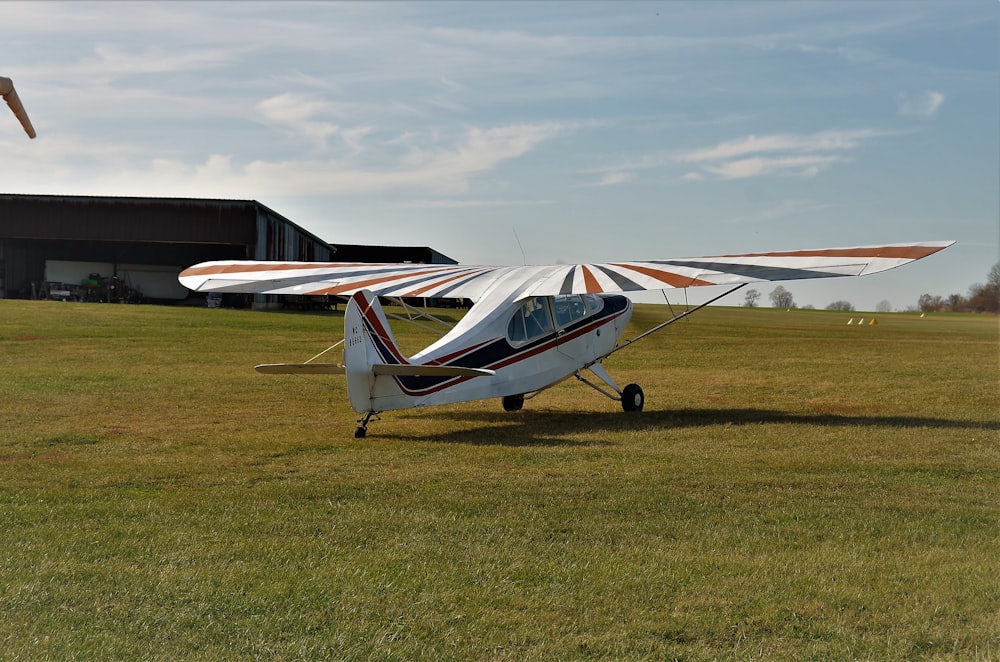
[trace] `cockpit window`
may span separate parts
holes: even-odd
[[[586,294],[584,295],[558,295],[551,297],[533,297],[526,300],[515,312],[508,323],[507,334],[508,338],[513,345],[523,344],[553,332],[555,328],[564,329],[575,322],[600,311],[604,305],[604,300],[597,295]]]
[[[518,344],[525,343],[552,332],[554,328],[546,297],[533,297],[526,300],[515,312],[508,325],[507,335],[512,344]]]
[[[593,314],[603,309],[604,305],[604,299],[599,296],[592,294],[586,294],[581,296],[586,304],[588,314]]]
[[[557,295],[552,298],[552,303],[556,324],[559,328],[564,328],[587,315],[587,308],[583,298],[579,295]]]

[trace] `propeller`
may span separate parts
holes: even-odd
[[[28,136],[32,139],[36,138],[36,133],[26,112],[15,90],[11,79],[0,76],[0,94],[7,103],[21,124]]]

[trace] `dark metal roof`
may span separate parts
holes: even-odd
[[[256,244],[257,218],[262,215],[292,227],[299,233],[324,246],[330,246],[326,242],[260,203],[252,200],[228,200],[216,199],[0,194],[0,238],[85,240],[241,244]]]
[[[404,262],[438,264],[458,264],[457,261],[429,247],[411,246],[384,246],[341,244],[333,244],[337,251],[334,258],[338,262]]]

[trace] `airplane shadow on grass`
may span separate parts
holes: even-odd
[[[472,445],[523,446],[592,446],[613,445],[612,441],[596,440],[591,435],[649,432],[698,427],[773,424],[813,425],[837,427],[860,427],[962,429],[988,431],[1000,431],[1000,421],[978,422],[914,416],[886,416],[795,413],[773,410],[747,408],[743,409],[687,409],[634,413],[612,412],[579,412],[532,410],[516,412],[423,412],[410,414],[410,418],[460,421],[470,425],[459,430],[430,434],[399,434],[383,429],[375,433],[382,438]],[[585,440],[575,436],[584,434],[591,437]]]

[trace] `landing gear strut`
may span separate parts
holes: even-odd
[[[378,421],[378,412],[371,411],[366,413],[362,418],[358,419],[359,426],[355,429],[354,438],[365,438],[367,431],[367,426],[369,422],[374,416]]]
[[[613,393],[609,392],[600,386],[586,379],[579,370],[575,374],[576,378],[611,399],[620,401],[624,412],[642,411],[644,404],[644,394],[641,388],[636,384],[629,384],[623,389],[619,388],[615,382],[599,363],[595,362],[586,368],[612,389]]]

